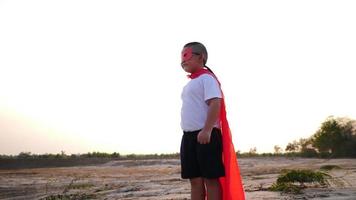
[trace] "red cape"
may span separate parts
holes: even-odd
[[[225,176],[218,179],[221,183],[222,189],[223,200],[245,200],[245,196],[242,182],[239,168],[235,150],[232,141],[231,133],[227,119],[226,115],[226,111],[223,93],[221,89],[222,97],[220,113],[220,125],[222,133],[223,147],[223,160],[225,171]],[[220,83],[215,75],[206,69],[203,68],[198,71],[188,76],[189,78],[193,79],[198,77],[203,74],[209,74],[213,76],[217,80],[220,86]]]

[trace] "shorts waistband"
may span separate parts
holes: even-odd
[[[183,131],[184,134],[194,134],[199,133],[202,129],[198,130],[192,131]],[[215,127],[211,130],[213,131],[217,131],[215,130],[220,131],[220,128]]]
[[[199,133],[202,129],[194,131],[183,131],[184,134],[190,134]]]

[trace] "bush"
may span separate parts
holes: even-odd
[[[326,173],[317,171],[315,172],[311,170],[285,170],[282,174],[278,176],[276,183],[273,184],[269,189],[269,190],[274,191],[278,191],[290,193],[301,193],[301,189],[305,188],[305,183],[316,183],[320,185],[321,186],[326,186],[328,185],[327,178],[328,178],[332,177]]]
[[[322,185],[326,185],[327,182],[325,180],[326,177],[330,177],[331,176],[323,172],[315,172],[311,170],[288,170],[283,174],[278,177],[277,182],[278,183],[293,183],[297,182],[301,184],[308,183],[312,183],[314,182],[319,183]]]

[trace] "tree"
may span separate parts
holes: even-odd
[[[257,155],[257,149],[255,146],[254,148],[250,148],[249,153],[249,154],[254,156]]]
[[[355,125],[355,121],[347,118],[340,118],[328,117],[322,124],[320,128],[312,137],[312,143],[313,147],[317,148],[320,153],[330,153],[333,157],[350,156],[356,156],[356,142]]]
[[[282,152],[282,148],[277,145],[275,145],[274,148],[274,153],[277,154],[281,154]]]
[[[291,143],[288,143],[288,144],[285,149],[286,152],[299,152],[301,149],[301,147],[299,143],[295,140]]]
[[[24,159],[32,158],[31,152],[20,152],[17,156],[17,158]]]

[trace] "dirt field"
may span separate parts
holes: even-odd
[[[111,161],[107,163],[94,166],[78,167],[42,168],[14,170],[0,170],[0,199],[24,200],[37,199],[105,199],[109,200],[118,199],[126,200],[133,199],[141,200],[164,199],[190,199],[190,186],[188,181],[180,179],[180,166],[179,160],[171,159],[173,160],[150,160],[128,161]],[[330,160],[316,159],[304,159],[298,158],[294,159],[280,158],[247,158],[245,159],[239,159],[240,166],[247,198],[252,200],[267,199],[311,199],[334,200],[356,200],[356,159],[334,159]],[[327,188],[315,188],[305,189],[303,194],[297,195],[282,194],[278,192],[273,192],[267,191],[267,188],[273,184],[282,169],[318,169],[324,165],[337,165],[342,168],[328,172],[333,178],[333,184]]]

